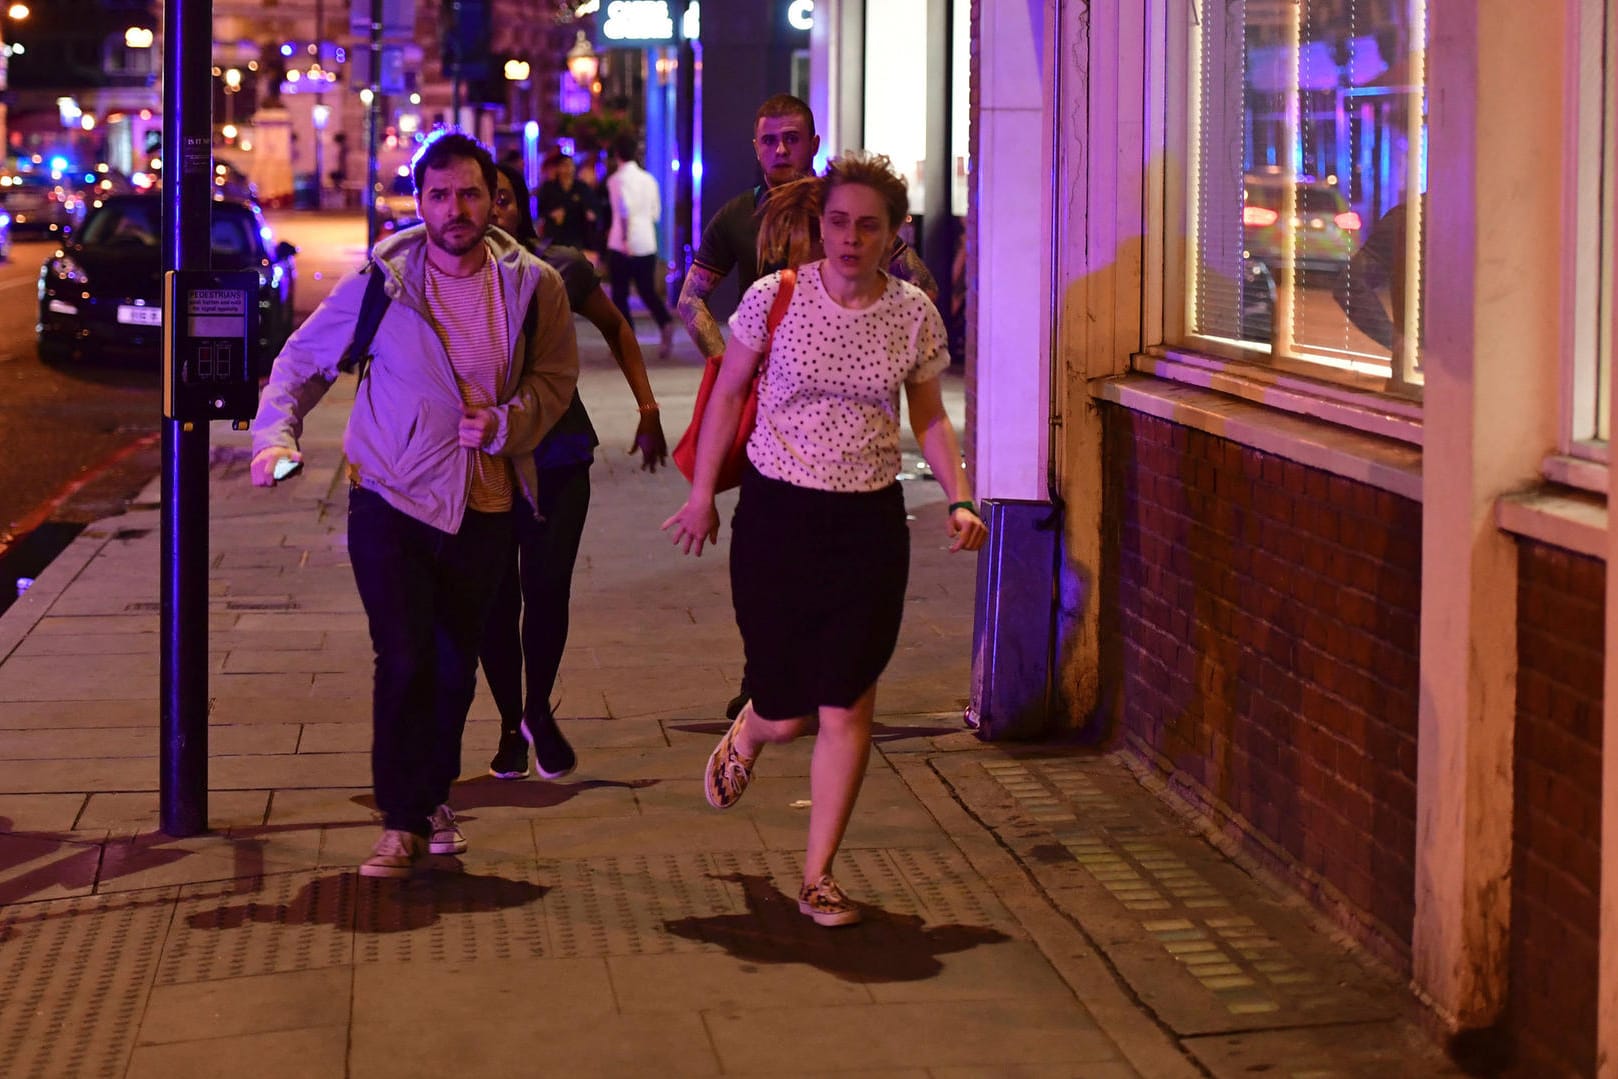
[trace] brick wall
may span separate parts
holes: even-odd
[[[1519,545],[1518,640],[1519,656],[1513,837],[1511,967],[1507,1023],[1517,1047],[1516,1074],[1524,1076],[1595,1075],[1596,1006],[1602,728],[1605,570],[1602,561],[1524,540]]]
[[[1113,734],[1216,817],[1231,816],[1248,847],[1317,901],[1338,909],[1386,958],[1408,965],[1414,902],[1415,799],[1421,515],[1418,503],[1182,426],[1107,404],[1104,415],[1107,477],[1102,601],[1104,670],[1117,701]]]

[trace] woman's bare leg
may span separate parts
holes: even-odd
[[[866,771],[871,740],[876,688],[874,683],[849,709],[823,707],[819,710],[820,726],[812,755],[810,822],[804,868],[804,884],[813,884],[830,871],[831,863],[843,838]]]
[[[741,717],[743,721],[735,742],[737,751],[747,760],[755,760],[766,744],[785,744],[801,736],[808,729],[812,716],[803,716],[781,720],[768,720],[756,714],[750,700],[745,706]]]

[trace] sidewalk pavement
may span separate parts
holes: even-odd
[[[1395,980],[1356,957],[1302,907],[1221,855],[1115,756],[1075,747],[986,745],[964,730],[975,568],[971,556],[946,554],[941,494],[924,475],[905,483],[915,546],[903,638],[879,694],[876,748],[837,874],[868,915],[857,928],[820,930],[796,912],[812,741],[766,751],[745,801],[725,814],[705,806],[698,781],[738,679],[741,650],[729,607],[725,541],[698,561],[675,553],[657,530],[685,493],[677,471],[645,475],[627,455],[634,405],[597,335],[581,323],[582,391],[602,434],[558,706],[581,767],[564,782],[496,782],[484,773],[498,735],[494,707],[481,691],[467,727],[463,779],[453,794],[472,848],[411,883],[359,879],[354,869],[376,836],[369,777],[370,645],[347,563],[339,448],[353,387],[340,384],[309,419],[304,477],[268,492],[249,487],[245,436],[216,430],[210,470],[210,835],[177,841],[157,833],[159,523],[154,482],[144,506],[89,527],[0,622],[0,1077],[692,1075],[1174,1078],[1202,1075],[1415,1076],[1453,1074],[1413,1024],[1414,1007]],[[672,442],[688,417],[700,363],[683,342],[678,357],[651,370]],[[947,395],[960,422],[959,381]]]

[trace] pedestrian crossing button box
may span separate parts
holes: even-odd
[[[240,424],[252,419],[257,409],[258,389],[256,357],[259,278],[255,271],[173,270],[166,274],[163,302],[164,340],[164,416],[184,422],[231,420]]]

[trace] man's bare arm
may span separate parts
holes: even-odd
[[[913,247],[906,245],[892,261],[888,271],[902,280],[908,281],[922,290],[936,306],[939,293],[937,282]]]
[[[677,312],[689,335],[705,357],[722,355],[725,349],[723,333],[717,320],[708,307],[707,299],[722,279],[722,275],[718,275],[697,264],[692,264],[687,273],[677,303]]]

